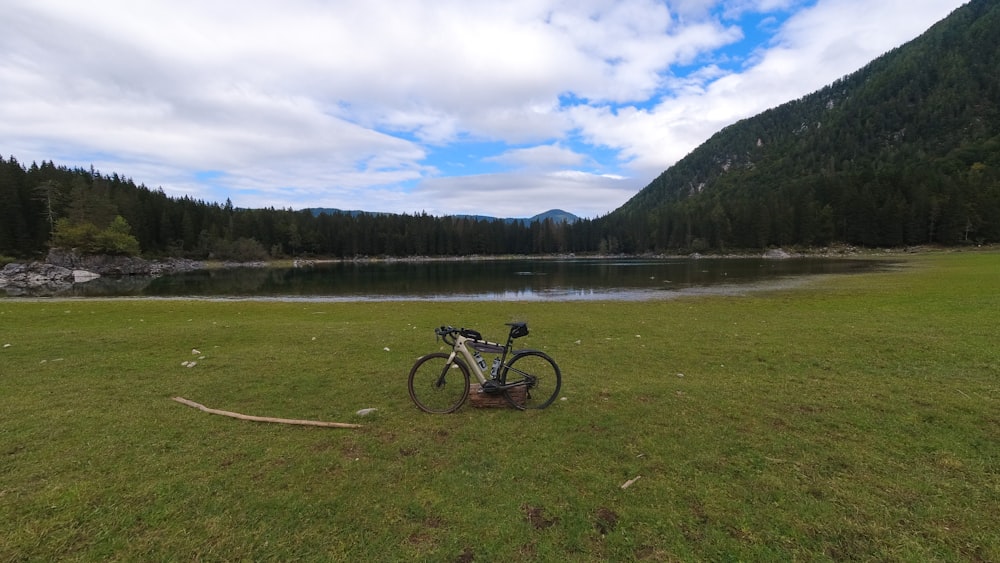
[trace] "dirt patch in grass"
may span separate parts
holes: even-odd
[[[558,522],[558,518],[546,516],[544,507],[533,507],[529,505],[523,505],[522,510],[524,511],[528,521],[534,530],[547,529]]]
[[[597,510],[595,521],[595,527],[600,534],[604,536],[614,531],[617,525],[619,516],[612,510],[606,507],[602,507]]]
[[[352,442],[346,442],[341,449],[341,455],[348,460],[358,460],[364,456],[364,449],[356,443]]]

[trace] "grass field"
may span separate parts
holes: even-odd
[[[354,560],[381,561],[634,560],[665,561],[779,560],[1000,561],[1000,255],[996,252],[917,254],[893,272],[824,278],[800,288],[745,296],[691,298],[641,303],[307,303],[112,300],[0,301],[0,561],[103,560]],[[431,329],[442,324],[474,327],[499,340],[509,320],[528,320],[532,333],[518,344],[543,349],[558,361],[564,375],[561,399],[544,412],[464,408],[454,415],[425,415],[408,402],[406,375],[417,356],[440,348]],[[248,422],[207,414],[169,400],[175,396],[252,415],[362,423],[362,429],[329,429]],[[368,407],[379,409],[365,418],[354,413]]]

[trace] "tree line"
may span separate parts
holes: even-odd
[[[294,256],[344,258],[390,256],[432,256],[569,253],[590,251],[603,246],[598,223],[587,218],[571,223],[548,219],[533,222],[463,217],[435,217],[427,214],[339,213],[314,214],[311,210],[235,208],[229,200],[222,204],[167,196],[162,189],[150,189],[116,173],[106,175],[94,170],[58,166],[50,161],[24,166],[13,157],[0,159],[0,254],[15,257],[41,257],[50,246],[77,247],[98,252],[229,260],[257,260]]]
[[[115,174],[108,176],[92,170],[70,169],[45,162],[24,167],[13,158],[0,158],[0,257],[41,258],[50,246],[81,249],[86,252],[246,261],[286,257],[327,257],[331,258],[580,253],[678,253],[754,249],[776,246],[822,246],[837,242],[871,247],[931,244],[958,245],[1000,241],[1000,141],[956,151],[943,160],[922,165],[871,165],[835,175],[803,174],[793,180],[768,175],[766,166],[717,180],[708,194],[694,186],[686,193],[669,192],[665,200],[647,207],[632,201],[609,215],[570,223],[547,220],[531,222],[463,217],[436,217],[425,214],[335,213],[314,214],[311,210],[235,208],[228,200],[223,204],[167,196],[161,189],[151,189]],[[672,174],[683,174],[690,162],[681,162],[636,197],[647,194]]]

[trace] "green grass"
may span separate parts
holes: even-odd
[[[469,560],[778,560],[1000,561],[1000,253],[919,254],[893,272],[825,278],[803,288],[741,297],[711,297],[637,303],[286,303],[114,300],[0,300],[0,560]],[[431,330],[442,323],[476,327],[495,340],[513,319],[527,320],[533,333],[518,344],[545,349],[564,371],[562,400],[539,412],[465,408],[453,415],[424,415],[409,402],[405,376],[418,355],[439,349]],[[361,430],[270,425],[209,415],[171,401],[173,395],[245,414],[363,423]],[[364,419],[353,414],[365,406],[379,409]]]

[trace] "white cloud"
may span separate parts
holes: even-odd
[[[787,10],[793,8],[794,6],[803,4],[809,0],[729,0],[723,3],[722,14],[727,19],[737,19],[747,12],[764,13],[768,13],[780,10]]]
[[[642,184],[634,180],[613,175],[602,175],[570,170],[537,174],[505,173],[436,178],[424,181],[416,191],[420,200],[429,204],[415,211],[425,211],[432,214],[473,214],[503,217],[529,217],[557,207],[585,217],[599,216],[622,204],[635,194]]]
[[[917,34],[960,4],[960,0],[576,0],[447,0],[243,1],[7,0],[0,28],[0,150],[24,162],[47,160],[119,173],[169,193],[220,202],[229,196],[238,206],[331,206],[379,211],[452,210],[441,196],[462,185],[465,193],[502,192],[515,215],[531,215],[545,209],[515,210],[515,206],[551,205],[589,216],[606,213],[723,126],[814,90]],[[747,37],[743,15],[771,16],[791,12],[771,39],[744,56],[747,67],[726,71],[716,50]],[[470,175],[450,178],[434,154],[469,143],[494,143],[490,154],[474,154],[464,164]],[[480,162],[510,169],[496,174],[476,173]],[[609,178],[592,172],[607,171],[630,180]],[[676,65],[702,65],[678,74]],[[599,150],[588,154],[580,140]]]
[[[586,156],[555,144],[510,150],[496,157],[490,157],[484,160],[515,166],[520,169],[549,170],[558,169],[566,167],[578,166],[586,161]]]

